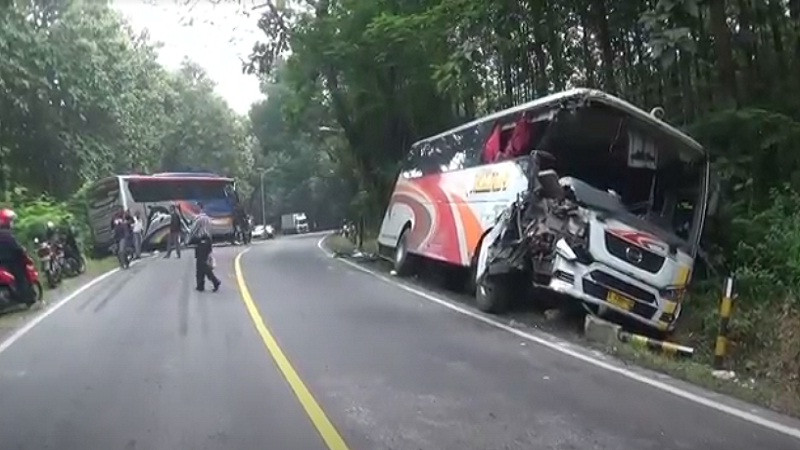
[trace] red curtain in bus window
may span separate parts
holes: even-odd
[[[528,121],[526,116],[524,114],[516,123],[510,140],[504,152],[504,157],[509,159],[521,156],[527,153],[530,149],[536,129],[536,125]]]
[[[499,155],[501,148],[501,126],[499,122],[495,124],[495,125],[490,135],[485,144],[483,154],[483,163],[490,163],[495,161]]]

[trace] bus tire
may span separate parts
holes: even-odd
[[[475,286],[475,297],[476,305],[480,311],[496,314],[504,312],[509,309],[516,291],[514,283],[514,277],[510,275],[496,275],[492,277],[485,277],[479,282],[478,277],[485,269],[489,247],[484,235],[480,241],[474,257],[475,262],[471,271],[473,282]]]
[[[408,237],[410,234],[410,227],[406,227],[402,232],[395,247],[394,256],[394,269],[398,276],[406,276],[413,273],[413,260],[412,255],[409,254],[408,249]]]
[[[511,303],[514,292],[513,285],[511,277],[497,276],[489,280],[485,280],[477,284],[475,298],[478,309],[484,312],[495,314],[503,313],[508,310]]]

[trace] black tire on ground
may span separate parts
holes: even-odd
[[[484,280],[476,286],[476,294],[475,292],[476,305],[481,311],[496,314],[502,313],[508,310],[514,299],[515,294],[518,292],[514,283],[517,277],[509,276],[496,276],[491,279]]]
[[[46,270],[45,272],[47,284],[51,289],[56,288],[58,285],[60,280],[58,278],[52,270]]]
[[[408,249],[408,237],[410,234],[410,227],[406,227],[402,232],[395,247],[394,258],[394,269],[399,276],[404,276],[411,275],[414,271],[414,263],[412,255],[409,254]]]

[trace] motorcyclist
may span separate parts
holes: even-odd
[[[246,211],[241,203],[237,203],[234,209],[234,224],[237,234],[243,238],[249,229]]]
[[[59,239],[58,232],[55,225],[52,221],[48,221],[46,225],[46,229],[45,236],[46,240],[53,246],[59,244]]]
[[[30,292],[30,285],[27,278],[26,269],[26,265],[28,261],[27,253],[14,236],[12,232],[14,222],[16,218],[16,214],[13,210],[5,208],[0,210],[0,265],[8,270],[15,278],[17,292],[26,293]]]
[[[68,225],[65,229],[64,236],[64,242],[65,254],[69,259],[69,257],[74,258],[79,261],[82,258],[80,248],[77,241],[77,233],[72,225]]]
[[[115,219],[113,225],[114,241],[117,246],[117,253],[118,257],[122,258],[127,250],[131,236],[131,228],[124,216],[122,216]]]

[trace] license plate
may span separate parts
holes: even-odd
[[[607,295],[607,302],[627,311],[628,310],[632,309],[634,305],[634,301],[622,295],[612,291],[609,291]]]

